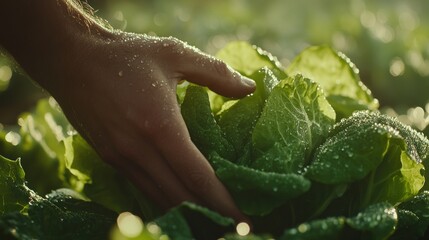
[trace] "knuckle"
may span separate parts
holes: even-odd
[[[171,125],[170,121],[166,118],[155,118],[157,117],[153,118],[146,119],[141,122],[139,127],[143,134],[144,135],[156,142],[166,136],[171,130]]]
[[[195,171],[190,173],[189,174],[189,183],[188,183],[192,188],[197,190],[199,192],[209,192],[213,185],[214,185],[214,181],[213,180],[209,174],[206,174],[201,171]]]
[[[216,72],[221,75],[229,75],[230,73],[230,69],[227,64],[220,60],[216,60],[213,62],[213,66]]]
[[[163,38],[159,41],[159,45],[160,53],[163,54],[183,54],[183,53],[185,49],[185,43],[176,38],[172,37],[166,37],[168,38]]]

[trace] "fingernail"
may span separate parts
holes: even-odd
[[[241,76],[241,79],[242,83],[250,87],[256,87],[256,85],[255,81],[251,79],[244,76]]]

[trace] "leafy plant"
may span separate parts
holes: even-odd
[[[10,158],[22,156],[22,160],[14,161],[1,157],[1,195],[4,200],[1,208],[0,227],[5,235],[22,239],[45,238],[60,236],[67,238],[93,239],[107,237],[106,233],[120,212],[132,212],[160,227],[163,235],[175,239],[216,239],[220,237],[227,239],[357,239],[399,239],[403,236],[416,239],[424,235],[429,223],[429,188],[425,182],[429,143],[425,136],[394,119],[377,112],[378,102],[358,78],[357,69],[344,55],[326,47],[311,47],[303,52],[286,69],[267,52],[243,42],[230,43],[217,56],[243,74],[255,80],[258,89],[252,94],[239,100],[222,97],[202,87],[187,84],[178,88],[178,99],[192,139],[211,164],[219,178],[229,190],[240,209],[252,219],[253,233],[244,237],[235,232],[233,221],[201,206],[186,202],[163,215],[158,210],[112,168],[103,163],[85,141],[74,132],[53,101],[42,101],[34,112],[22,116],[20,133],[21,141],[14,147],[7,141],[0,142],[1,154]],[[43,198],[29,189],[24,181],[24,170],[31,173],[32,165],[49,156],[54,165],[39,167],[39,171],[56,179],[56,185],[47,187],[45,180],[33,177],[28,181],[32,188],[53,190],[58,187],[72,189],[53,192]],[[93,221],[96,217],[104,220],[76,236],[69,226]],[[142,230],[140,239],[158,239],[161,233]],[[55,230],[45,229],[46,224],[58,225]],[[42,216],[52,216],[52,222],[46,222]],[[31,154],[38,148],[40,155]]]

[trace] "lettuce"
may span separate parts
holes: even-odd
[[[281,68],[275,58],[267,57],[257,48],[241,42],[228,45],[219,56],[242,73],[254,79],[257,85],[256,93],[239,100],[225,100],[220,111],[210,111],[209,93],[204,88],[193,86],[188,88],[182,107],[182,113],[190,131],[192,139],[209,160],[221,181],[227,186],[241,210],[252,217],[256,232],[280,234],[281,230],[308,221],[315,225],[332,226],[333,234],[341,239],[347,232],[334,229],[352,228],[361,232],[374,232],[369,238],[382,239],[392,235],[397,224],[397,213],[396,206],[418,195],[423,189],[425,181],[423,161],[428,157],[429,142],[423,135],[391,118],[377,112],[378,102],[359,79],[357,69],[344,55],[326,47],[311,47],[301,53],[282,74],[278,73]],[[383,230],[383,222],[365,221],[369,217],[358,217],[371,209],[391,214],[385,218],[389,222],[387,230]],[[233,148],[235,154],[226,154],[222,149]],[[216,129],[216,134],[209,135],[207,129]],[[206,142],[223,142],[210,147]],[[248,61],[251,55],[256,61]],[[308,238],[305,234],[296,238]],[[313,237],[322,236],[320,231]],[[238,50],[233,53],[233,46]]]
[[[233,220],[201,206],[186,202],[163,214],[114,169],[104,163],[84,140],[74,131],[53,100],[42,100],[34,111],[21,116],[19,132],[15,129],[0,132],[0,168],[0,233],[1,237],[20,239],[49,238],[76,239],[105,239],[119,213],[127,211],[138,215],[146,222],[152,222],[162,229],[155,233],[144,229],[139,239],[158,239],[166,234],[172,239],[269,239],[401,239],[405,237],[416,240],[424,235],[429,224],[429,189],[426,182],[429,150],[429,140],[422,134],[392,118],[377,112],[378,102],[359,78],[357,69],[345,55],[325,46],[311,47],[300,53],[286,69],[271,54],[245,42],[232,42],[216,55],[241,73],[254,80],[257,86],[254,93],[241,99],[228,99],[200,86],[182,84],[178,89],[178,102],[193,141],[211,164],[217,176],[228,189],[240,209],[251,218],[254,232],[244,237],[235,232]],[[21,142],[12,144],[5,137],[9,131],[20,136]],[[77,227],[82,227],[82,231],[72,232]],[[45,226],[55,226],[52,230]],[[127,239],[123,236],[116,239]]]

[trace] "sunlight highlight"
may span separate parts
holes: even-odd
[[[118,228],[123,235],[127,237],[132,238],[139,236],[142,232],[144,227],[143,222],[140,217],[134,215],[129,212],[124,212],[119,215],[117,219],[117,224]]]
[[[241,236],[245,236],[249,234],[250,232],[250,227],[247,223],[243,222],[242,222],[238,224],[237,223],[236,230],[237,234]]]

